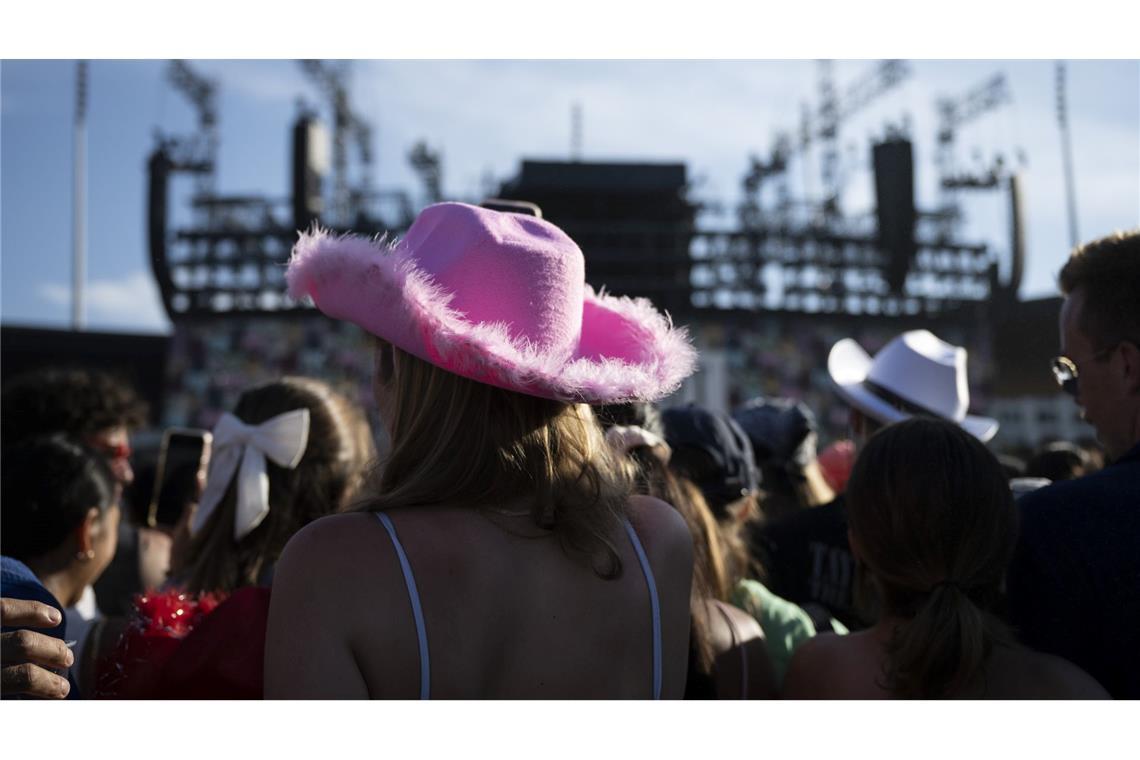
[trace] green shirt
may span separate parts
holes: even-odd
[[[777,686],[781,687],[788,666],[796,647],[816,634],[816,630],[810,616],[799,606],[774,594],[758,581],[749,579],[741,579],[733,589],[730,601],[735,606],[745,611],[758,621],[765,634],[767,649],[777,680]]]

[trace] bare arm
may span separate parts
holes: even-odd
[[[342,526],[322,519],[310,524],[291,539],[276,566],[266,637],[264,694],[266,699],[366,699],[370,695],[351,648],[348,628],[353,601],[345,592],[345,554],[337,547],[344,531]]]
[[[630,501],[630,520],[642,541],[655,577],[661,608],[662,644],[662,699],[680,699],[684,694],[687,672],[690,614],[689,606],[693,563],[693,547],[691,535],[680,514],[671,506],[653,497],[635,496]]]
[[[731,628],[718,634],[717,638],[723,642],[726,636],[730,642],[727,649],[718,655],[716,660],[718,699],[738,699],[743,697],[741,690],[741,669],[746,667],[746,698],[751,699],[775,699],[778,695],[778,681],[774,670],[763,630],[758,621],[747,612],[724,602],[709,599],[706,603],[715,620],[732,619]]]

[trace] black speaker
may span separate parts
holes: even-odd
[[[915,239],[916,213],[914,194],[914,164],[912,144],[909,140],[894,138],[873,146],[873,159],[879,246],[886,256],[884,275],[892,293],[901,294],[910,268],[917,254],[917,247]]]
[[[1016,301],[1024,271],[1025,249],[1025,241],[1023,225],[1024,211],[1021,178],[1019,174],[1015,173],[1008,178],[1008,187],[1010,206],[1010,265],[1008,281],[1002,284],[1002,289],[1009,300]]]
[[[327,138],[320,122],[309,114],[303,114],[297,120],[293,128],[292,157],[292,198],[294,229],[305,230],[324,212],[322,187],[328,164],[328,153]]]

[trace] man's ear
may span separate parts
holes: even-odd
[[[1126,392],[1132,394],[1140,394],[1140,346],[1133,342],[1127,340],[1120,343],[1120,349],[1124,387]]]

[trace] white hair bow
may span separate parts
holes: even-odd
[[[191,523],[191,534],[200,531],[220,502],[237,471],[237,506],[234,527],[234,539],[238,541],[255,529],[269,513],[269,481],[266,469],[266,458],[287,469],[294,469],[302,459],[307,446],[310,423],[309,409],[298,409],[277,416],[257,425],[248,425],[230,413],[224,413],[213,430],[213,451],[202,499]]]

